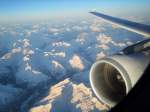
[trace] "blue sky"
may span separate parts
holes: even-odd
[[[134,12],[132,13],[142,14],[144,11],[145,15],[147,13],[149,13],[150,7],[149,9],[150,4],[150,0],[0,0],[0,21],[23,20],[30,19],[34,20],[35,19],[49,18],[67,16],[67,15],[72,16],[83,16],[89,11],[93,9],[96,9],[97,11],[109,13],[125,13],[123,14]]]

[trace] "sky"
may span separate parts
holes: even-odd
[[[88,12],[94,9],[95,10],[96,9],[97,11],[106,13],[111,14],[128,14],[132,12],[132,14],[140,14],[140,16],[146,15],[148,14],[150,10],[149,5],[150,7],[150,0],[0,0],[0,22],[5,21],[9,21],[28,20],[32,20],[56,18],[62,18],[65,16],[74,16],[76,17],[85,16],[89,13]]]

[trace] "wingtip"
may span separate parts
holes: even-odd
[[[91,13],[97,12],[97,9],[92,9],[88,12]]]
[[[97,13],[95,11],[91,11],[88,13],[92,14]]]

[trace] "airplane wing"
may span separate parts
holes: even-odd
[[[118,25],[123,28],[130,31],[143,35],[145,37],[150,38],[150,26],[148,25],[146,25],[135,22],[130,21],[123,19],[110,16],[100,13],[96,12],[89,12],[92,14],[102,18],[103,19],[113,24]]]

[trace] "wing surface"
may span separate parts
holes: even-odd
[[[118,25],[122,28],[123,28],[130,31],[143,35],[145,37],[149,38],[150,36],[150,26],[149,25],[145,25],[140,23],[134,22],[127,20],[119,18],[118,18],[111,16],[106,15],[98,12],[89,12],[92,14],[102,18],[103,19],[113,24]]]

